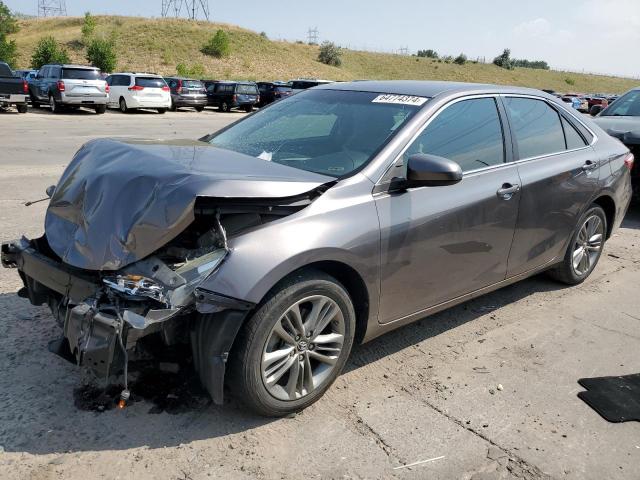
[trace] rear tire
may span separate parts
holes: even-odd
[[[355,311],[351,300],[345,288],[333,277],[318,271],[305,271],[287,279],[273,290],[243,326],[232,349],[230,361],[229,384],[240,400],[257,413],[267,416],[282,416],[297,412],[311,405],[321,397],[341,372],[347,360],[353,343],[355,330]]]
[[[106,105],[97,105],[95,109],[96,114],[104,114],[106,111]]]
[[[35,97],[31,94],[30,93],[30,98],[31,104],[33,108],[40,108],[40,104]]]
[[[230,108],[228,103],[226,102],[222,102],[219,107],[219,110],[226,113],[230,111]]]
[[[596,204],[592,204],[585,213],[581,216],[573,233],[562,263],[547,272],[550,277],[560,282],[570,285],[576,285],[582,283],[594,270],[600,258],[606,240],[607,222],[604,210]]]
[[[167,110],[166,108],[161,108],[157,109],[157,111],[159,114],[165,114]]]
[[[170,110],[173,112],[177,111],[177,107],[174,101],[172,99],[171,103]]]
[[[122,96],[119,101],[119,107],[121,112],[124,113],[128,113],[129,111],[129,110],[126,104],[126,101]]]
[[[16,106],[18,113],[25,114],[23,113],[27,113],[28,109],[28,107],[26,103],[24,104],[19,104]]]
[[[195,109],[197,112],[201,112],[203,111],[205,107],[201,106],[197,106],[199,107],[195,107]]]
[[[49,98],[49,103],[50,109],[53,114],[57,114],[61,112],[61,107],[52,95],[50,95]]]
[[[252,112],[254,110],[254,106],[252,105],[248,105],[244,107],[244,111],[248,113]]]

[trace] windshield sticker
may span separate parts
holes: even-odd
[[[428,98],[416,96],[403,95],[389,94],[381,94],[372,100],[372,103],[402,104],[407,105],[422,106],[428,99]]]
[[[256,158],[268,161],[271,161],[272,159],[272,152],[268,152],[264,151]]]

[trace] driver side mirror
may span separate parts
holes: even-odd
[[[601,105],[593,105],[590,110],[589,112],[591,116],[596,116],[605,108]]]
[[[460,165],[452,160],[442,157],[426,154],[415,154],[409,157],[407,164],[407,187],[436,186],[444,186],[456,184],[462,180],[463,174]]]

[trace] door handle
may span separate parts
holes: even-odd
[[[585,171],[591,171],[597,168],[599,165],[598,161],[587,160],[583,166],[582,165],[582,170]]]
[[[506,200],[510,200],[516,192],[517,193],[520,189],[520,185],[518,184],[504,183],[501,188],[497,190],[497,194],[501,199]]]

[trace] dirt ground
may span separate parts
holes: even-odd
[[[630,211],[622,228],[612,237],[594,274],[581,286],[566,288],[540,275],[408,326],[355,349],[346,369],[322,400],[296,417],[276,420],[252,417],[230,396],[223,407],[213,406],[195,383],[168,367],[155,379],[159,389],[145,394],[125,410],[113,409],[94,394],[91,377],[47,351],[47,343],[60,334],[46,307],[34,307],[14,294],[21,284],[15,271],[0,269],[0,470],[1,479],[209,479],[391,478],[406,479],[637,479],[640,475],[640,422],[609,424],[577,397],[579,378],[640,372],[640,210]],[[0,241],[41,233],[46,201],[27,208],[22,203],[42,197],[83,142],[98,136],[169,138],[197,138],[243,115],[185,111],[163,115],[110,113],[100,116],[88,112],[55,116],[33,109],[26,115],[0,113]]]

